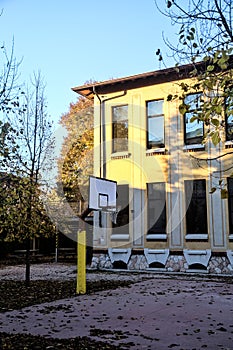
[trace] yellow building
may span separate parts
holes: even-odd
[[[94,176],[117,181],[117,207],[119,212],[115,224],[111,213],[99,212],[94,213],[93,259],[92,264],[97,267],[123,267],[134,270],[145,269],[155,269],[167,271],[199,271],[213,273],[233,273],[233,179],[230,178],[232,162],[233,135],[231,131],[233,120],[226,120],[226,129],[222,136],[222,142],[216,147],[209,143],[202,145],[202,139],[205,127],[202,122],[189,122],[201,94],[186,95],[186,99],[191,106],[189,113],[182,117],[179,112],[179,100],[167,101],[167,95],[180,93],[178,82],[187,79],[192,68],[190,65],[183,65],[178,72],[175,68],[171,68],[103,82],[90,84],[73,88],[75,92],[94,100],[95,111],[94,120]],[[228,199],[221,199],[220,191],[210,194],[211,187],[217,187],[223,178],[222,186],[226,186],[229,194]]]

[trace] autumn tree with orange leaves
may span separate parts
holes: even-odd
[[[63,190],[66,199],[77,213],[80,213],[83,209],[88,196],[88,189],[89,177],[93,172],[93,153],[94,135],[93,131],[94,113],[93,101],[80,96],[76,103],[71,103],[69,111],[67,113],[63,114],[60,120],[60,124],[67,129],[67,135],[64,140],[60,156],[58,160],[58,170],[59,182]]]

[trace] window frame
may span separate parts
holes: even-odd
[[[184,129],[184,142],[185,146],[188,146],[197,145],[201,144],[204,136],[204,122],[198,120],[192,123],[194,126],[194,123],[202,123],[202,135],[200,136],[196,136],[187,138],[187,131],[186,124],[190,124],[190,122],[186,122],[187,115],[189,114],[191,115],[189,119],[191,119],[195,112],[197,108],[190,108],[184,115],[183,119]],[[198,96],[198,94],[201,98],[203,95],[202,91],[197,93],[191,93],[186,95],[184,99],[184,103],[186,103],[185,100],[187,98],[190,96]],[[196,102],[196,106],[199,102],[199,98],[198,101]],[[201,128],[197,129],[198,130]]]
[[[121,208],[117,215],[116,223],[112,222],[112,226],[111,241],[128,241],[130,236],[129,234],[130,230],[129,213],[129,184],[125,184],[121,185],[117,185],[117,201],[116,206]]]
[[[149,150],[159,148],[164,148],[165,146],[165,123],[164,104],[164,99],[152,99],[154,100],[150,100],[146,101],[146,146],[147,150]],[[155,118],[160,118],[162,117],[163,119],[163,135],[162,141],[164,142],[153,142],[149,140],[150,131],[149,128],[149,122],[150,118],[151,120]],[[159,113],[152,116],[151,117],[148,113],[148,105],[154,102],[162,102],[162,112],[164,113]]]
[[[146,235],[147,240],[167,240],[167,209],[166,186],[166,182],[153,182],[151,183],[147,183],[147,237]],[[160,193],[162,192],[162,198],[160,198],[156,194],[159,190],[155,188],[160,186],[164,186],[163,187],[162,191],[160,189]],[[154,221],[150,214],[153,209],[155,212],[154,217],[157,220],[153,223],[152,221]],[[161,201],[165,202],[161,211]],[[150,191],[153,191],[153,196],[150,197]],[[150,205],[151,202],[155,205]],[[149,189],[150,186],[154,188]],[[156,205],[156,202],[160,204]]]
[[[233,115],[229,115],[228,117],[226,112],[227,106],[227,98],[226,96],[224,101],[225,111],[225,135],[226,141],[231,141],[232,143],[233,139]],[[229,125],[228,118],[232,118],[232,124],[231,129],[232,127],[232,133],[229,133],[228,128]],[[231,97],[232,98],[233,100],[233,97]],[[233,110],[233,105],[232,108]]]
[[[112,153],[124,152],[128,152],[128,137],[129,133],[128,126],[128,104],[122,104],[120,105],[115,105],[111,107],[112,115],[111,113],[112,119]],[[115,142],[117,138],[118,139],[120,139],[122,138],[118,137],[115,137],[115,131],[117,131],[115,128],[115,124],[116,126],[124,123],[126,126],[127,124],[127,137],[122,139],[123,140],[125,140],[125,145],[127,145],[127,147],[124,147],[124,143],[122,148],[122,150],[120,146],[118,149],[119,144]],[[127,119],[124,119],[120,121],[114,120],[114,110],[118,108],[122,108],[123,107],[127,107]]]
[[[229,233],[229,237],[230,235],[233,239],[233,178],[228,177],[227,180],[228,198],[228,217]],[[231,187],[230,185],[231,182]]]
[[[184,180],[185,209],[186,238],[187,239],[195,239],[195,237],[198,239],[208,239],[208,223],[207,200],[207,196],[206,179],[193,179],[191,180]],[[197,188],[199,183],[201,183],[205,191],[200,194],[200,189]],[[192,184],[192,193],[187,193],[188,186],[190,187]],[[201,199],[205,203],[201,207]],[[195,218],[192,221],[191,218]],[[200,229],[196,228],[200,227]],[[204,211],[203,209],[204,206]]]

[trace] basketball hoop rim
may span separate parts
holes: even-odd
[[[100,207],[101,211],[112,212],[113,212],[117,211],[117,207],[115,206],[103,206],[105,207]]]

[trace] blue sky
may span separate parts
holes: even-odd
[[[90,79],[100,81],[142,73],[160,68],[155,52],[158,47],[163,48],[162,30],[168,35],[174,31],[169,21],[158,12],[153,0],[91,0],[87,1],[79,0],[42,0],[38,1],[26,0],[0,0],[0,7],[3,11],[0,21],[0,43],[5,42],[6,46],[10,49],[13,37],[15,45],[15,56],[19,59],[23,59],[20,67],[21,79],[28,81],[33,72],[40,70],[46,84],[46,94],[48,102],[48,112],[56,122],[60,119],[61,115],[69,110],[69,103],[77,101],[77,95],[70,89],[75,86],[82,85]],[[164,0],[160,0],[162,5]],[[172,60],[169,65],[173,65]]]

